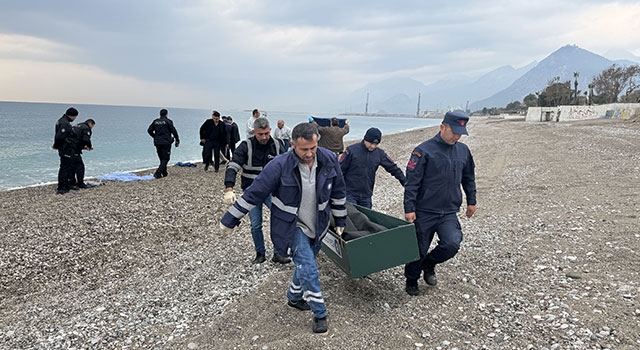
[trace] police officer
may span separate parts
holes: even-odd
[[[60,165],[58,175],[58,179],[57,194],[63,194],[68,193],[72,184],[72,180],[74,172],[73,163],[71,158],[74,152],[72,145],[67,142],[67,138],[75,136],[74,135],[71,122],[75,121],[79,113],[76,108],[70,107],[66,111],[56,123],[54,141],[52,149],[57,150],[60,158]]]
[[[167,169],[167,165],[170,159],[171,147],[175,137],[175,146],[178,147],[180,142],[178,133],[172,121],[167,117],[168,113],[167,109],[160,109],[160,117],[153,121],[148,128],[147,132],[153,138],[160,164],[154,175],[155,178],[159,178],[168,176]]]
[[[236,201],[236,196],[233,191],[237,173],[241,171],[241,190],[247,189],[261,172],[266,164],[284,151],[284,144],[270,136],[271,129],[267,118],[259,117],[254,122],[253,135],[240,143],[226,169],[225,176],[225,192],[223,202],[228,205],[232,205]],[[266,262],[264,238],[262,227],[262,210],[263,204],[270,208],[272,199],[270,195],[248,212],[251,224],[251,232],[256,253],[253,264]],[[284,264],[291,261],[284,251],[278,251],[274,250],[272,261]]]
[[[408,162],[406,173],[407,181],[405,186],[404,201],[405,220],[415,223],[420,259],[405,265],[406,291],[409,295],[419,295],[418,280],[424,271],[423,278],[428,285],[433,286],[437,284],[435,266],[448,260],[456,255],[463,237],[457,215],[462,203],[461,185],[465,193],[467,204],[466,215],[469,219],[476,212],[475,164],[469,148],[463,143],[458,142],[462,134],[468,134],[466,128],[469,117],[462,112],[447,112],[440,127],[440,132],[434,137],[418,145],[413,151]],[[436,232],[439,238],[438,245],[428,253],[429,246]]]
[[[96,122],[92,119],[88,119],[84,122],[80,123],[73,127],[73,131],[75,135],[74,140],[75,145],[74,147],[75,151],[72,157],[74,172],[73,180],[75,185],[71,188],[78,189],[88,188],[84,182],[85,168],[82,156],[82,151],[85,150],[89,151],[93,150],[91,139],[92,133],[92,129]]]
[[[404,186],[406,179],[402,171],[391,158],[387,155],[385,151],[378,147],[381,140],[382,132],[377,128],[373,127],[368,129],[362,141],[348,147],[341,155],[339,159],[342,172],[346,183],[347,193],[347,200],[351,203],[360,205],[368,208],[372,208],[372,203],[371,199],[375,182],[376,171],[380,165],[388,172],[392,175]]]

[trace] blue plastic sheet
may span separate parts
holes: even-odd
[[[131,173],[114,172],[103,176],[98,179],[105,181],[115,181],[126,182],[146,180],[151,180],[155,178],[152,174],[141,176]]]

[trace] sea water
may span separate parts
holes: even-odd
[[[159,116],[159,110],[166,107],[148,107],[42,103],[0,102],[0,191],[18,188],[48,184],[57,182],[59,159],[57,151],[52,149],[55,123],[69,107],[73,106],[80,112],[73,126],[90,118],[95,120],[96,124],[93,129],[92,142],[94,150],[83,152],[87,178],[95,178],[114,172],[129,172],[156,168],[159,164],[152,138],[146,132],[151,122]],[[199,128],[206,119],[211,118],[211,110],[168,107],[169,117],[173,121],[181,140],[180,146],[172,149],[170,165],[180,162],[197,162],[202,160],[202,148],[199,144]],[[350,131],[343,139],[352,140],[361,139],[369,127],[375,126],[383,132],[382,148],[384,148],[384,135],[440,124],[440,120],[435,119],[399,117],[344,116],[337,117],[349,119]],[[307,122],[310,115],[329,118],[334,116],[310,113],[266,112],[273,130],[278,119],[283,119],[286,125],[292,128],[298,123]],[[241,138],[245,138],[246,125],[252,111],[217,110],[223,115],[231,115],[238,125]]]

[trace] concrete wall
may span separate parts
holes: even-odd
[[[583,106],[569,106],[547,107],[529,107],[525,118],[526,122],[565,121],[580,120],[602,118],[615,118],[628,119],[636,116],[640,116],[640,103],[614,103],[614,104]]]

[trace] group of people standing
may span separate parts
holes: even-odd
[[[273,246],[273,262],[285,264],[293,261],[295,267],[286,293],[288,306],[303,311],[312,310],[312,332],[322,334],[328,332],[327,311],[321,288],[316,258],[333,217],[336,233],[341,235],[346,225],[347,202],[371,208],[376,173],[380,165],[404,186],[403,198],[405,219],[415,224],[419,259],[404,265],[405,291],[412,296],[420,295],[418,281],[422,275],[426,285],[435,286],[437,282],[435,271],[436,266],[454,257],[458,252],[463,236],[457,214],[462,204],[464,191],[467,204],[465,215],[470,218],[476,211],[475,165],[469,148],[458,140],[467,133],[468,116],[458,112],[446,112],[437,135],[415,147],[411,154],[404,173],[380,146],[383,133],[376,127],[368,128],[362,140],[344,149],[342,138],[349,131],[348,120],[342,128],[333,119],[330,127],[320,127],[312,120],[288,129],[280,119],[272,138],[269,120],[255,109],[247,122],[246,139],[235,147],[240,138],[237,126],[231,117],[221,119],[216,110],[200,129],[200,140],[203,147],[203,162],[206,171],[211,165],[219,172],[221,153],[229,152],[225,173],[223,202],[230,206],[220,221],[220,231],[229,234],[245,215],[249,215],[253,242],[256,254],[252,264],[260,264],[266,262],[266,250],[262,226],[263,206],[270,208],[270,236]],[[81,155],[82,150],[91,150],[91,130],[96,123],[91,119],[71,127],[78,114],[76,108],[69,108],[56,124],[53,148],[58,150],[60,157],[58,193],[65,193],[75,186],[83,187],[84,166]],[[157,179],[167,176],[167,167],[173,142],[179,147],[179,135],[166,109],[161,109],[159,117],[152,122],[147,131],[153,137],[160,164],[154,175]],[[238,198],[233,190],[239,173],[243,194]],[[436,232],[439,238],[436,247],[429,249]],[[321,139],[329,140],[328,148],[322,147]]]
[[[58,174],[57,194],[65,194],[69,192],[89,187],[84,181],[85,167],[82,157],[83,150],[94,150],[91,141],[92,129],[96,123],[93,119],[89,119],[74,126],[71,123],[75,121],[79,113],[76,108],[70,107],[66,111],[58,120],[55,125],[54,142],[51,149],[57,150],[60,160],[60,164]]]
[[[351,145],[343,153],[319,147],[320,130],[312,121],[296,125],[292,131],[290,141],[291,151],[278,155],[278,139],[265,148],[263,162],[256,169],[240,158],[242,144],[227,167],[224,202],[231,205],[221,219],[220,228],[223,233],[230,233],[248,213],[251,219],[251,230],[257,252],[254,263],[264,262],[264,241],[256,242],[254,231],[259,207],[260,225],[263,204],[271,208],[271,238],[274,248],[273,262],[281,258],[293,260],[295,267],[286,295],[288,305],[302,311],[312,310],[312,332],[322,334],[328,331],[327,310],[321,291],[316,257],[333,216],[336,234],[343,234],[347,214],[346,201],[370,208],[376,172],[380,165],[404,186],[404,205],[405,219],[415,224],[419,255],[419,259],[405,265],[405,291],[412,296],[420,295],[418,281],[422,275],[427,285],[437,285],[435,267],[457,255],[463,235],[457,215],[465,192],[467,204],[465,216],[470,217],[476,212],[475,166],[469,147],[458,142],[462,134],[467,134],[466,124],[470,118],[463,113],[447,112],[441,124],[439,133],[432,138],[418,145],[412,152],[404,174],[387,154],[379,146],[383,134],[376,128],[369,128],[361,142]],[[252,149],[257,136],[268,127],[268,119],[255,118],[247,149]],[[243,195],[238,199],[233,192],[234,175],[241,170]],[[439,239],[435,248],[429,249],[436,232]]]

